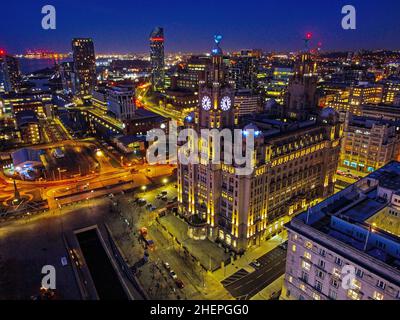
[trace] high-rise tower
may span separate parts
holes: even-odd
[[[17,91],[20,89],[21,81],[22,80],[19,63],[18,59],[10,55],[7,55],[4,50],[0,50],[0,67],[4,83],[4,88],[6,92]]]
[[[165,75],[164,64],[165,66],[164,57],[164,30],[160,27],[156,27],[152,32],[150,36],[150,49],[151,69],[152,67],[151,74],[151,79],[153,90],[158,91],[164,91],[164,81]]]
[[[96,83],[96,71],[95,56],[94,45],[92,39],[84,38],[76,38],[72,40],[72,45],[74,65],[74,69],[76,80],[76,90],[79,95],[83,96],[91,94],[95,87]]]

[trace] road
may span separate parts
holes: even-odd
[[[261,263],[261,267],[251,273],[246,273],[242,271],[239,271],[243,276],[235,281],[225,285],[225,288],[237,299],[244,300],[248,300],[284,274],[286,261],[286,251],[279,246],[257,260]]]

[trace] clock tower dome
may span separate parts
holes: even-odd
[[[214,38],[216,46],[212,51],[212,65],[209,71],[211,75],[204,81],[200,82],[199,89],[199,105],[196,112],[196,119],[200,128],[219,129],[230,128],[234,127],[236,123],[235,119],[234,92],[233,84],[226,80],[225,72],[225,68],[223,60],[223,53],[219,45],[223,37],[217,34]]]

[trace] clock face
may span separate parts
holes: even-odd
[[[223,111],[227,111],[230,110],[232,103],[231,98],[227,96],[226,96],[221,99],[221,108]]]
[[[205,96],[202,98],[202,102],[201,104],[203,109],[206,111],[210,110],[212,106],[211,98],[209,96]]]

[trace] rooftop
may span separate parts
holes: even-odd
[[[375,223],[380,220],[374,218],[388,211],[388,208],[395,211],[398,205],[400,190],[400,162],[392,162],[366,177],[355,184],[329,198],[293,219],[294,225],[302,224],[312,228],[308,229],[309,236],[313,233],[312,229],[355,249],[400,271],[400,234],[389,233],[383,224]],[[288,228],[290,229],[293,223],[289,223]],[[395,215],[393,219],[399,219]]]

